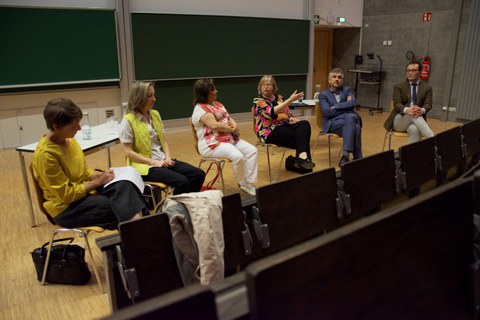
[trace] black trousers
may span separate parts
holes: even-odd
[[[205,173],[203,170],[184,162],[175,159],[175,165],[171,167],[151,167],[148,174],[149,175],[141,176],[144,181],[160,182],[165,184],[174,188],[173,194],[178,194],[192,192],[199,192],[205,180]]]
[[[311,127],[309,122],[305,120],[301,120],[293,124],[287,123],[283,125],[277,127],[267,136],[266,142],[275,144],[279,146],[285,147],[296,150],[296,156],[298,157],[301,152],[306,152],[308,159],[311,159],[310,144],[311,131]]]
[[[115,229],[119,222],[130,220],[136,213],[140,212],[147,213],[148,211],[142,198],[140,192],[134,184],[128,181],[120,181],[110,185],[106,188],[101,188],[97,190],[98,194],[89,194],[85,197],[70,204],[68,208],[55,217],[54,221],[59,225],[67,228],[93,226],[100,226],[107,229]]]

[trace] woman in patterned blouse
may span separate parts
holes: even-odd
[[[265,75],[259,80],[258,89],[259,96],[253,100],[255,114],[256,118],[255,131],[257,135],[263,142],[270,143],[296,150],[296,159],[294,165],[297,168],[301,168],[307,170],[311,170],[315,165],[311,160],[310,146],[311,128],[308,121],[295,119],[288,107],[291,103],[303,97],[305,93],[294,91],[288,99],[284,100],[282,96],[277,94],[278,88],[274,77],[270,75]]]
[[[232,119],[224,106],[217,99],[217,91],[213,79],[200,79],[195,82],[194,89],[194,102],[195,106],[192,116],[192,122],[195,128],[198,139],[198,150],[203,156],[212,157],[220,157],[227,158],[232,161],[232,167],[238,184],[241,190],[251,195],[256,195],[256,190],[253,184],[257,181],[258,164],[256,147],[247,142],[239,137],[239,131],[236,122]]]

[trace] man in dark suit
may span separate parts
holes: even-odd
[[[349,87],[343,87],[344,72],[338,68],[334,68],[329,72],[328,80],[330,87],[322,92],[319,97],[319,102],[323,115],[323,125],[322,132],[328,132],[335,133],[343,137],[343,154],[340,160],[339,167],[349,161],[349,154],[352,153],[354,159],[358,159],[362,158],[361,143],[361,133],[362,123],[361,118],[354,110],[356,105],[355,98],[352,91]]]
[[[393,101],[394,107],[383,126],[388,130],[405,131],[409,134],[409,141],[414,142],[419,141],[421,137],[428,138],[433,136],[434,134],[426,122],[426,114],[432,107],[432,101],[433,93],[430,85],[420,81],[419,73],[420,69],[420,63],[416,62],[410,62],[407,66],[407,80],[394,86],[393,95]]]

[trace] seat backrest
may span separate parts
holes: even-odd
[[[196,130],[192,121],[192,119],[190,116],[189,121],[190,125],[194,139],[194,148],[199,156],[200,154],[200,153],[198,149],[198,139],[197,135]]]
[[[389,112],[391,113],[394,109],[394,103],[392,99],[390,102]]]
[[[148,299],[171,291],[183,287],[183,283],[178,268],[173,247],[173,243],[168,215],[163,213],[143,217],[139,219],[122,222],[118,225],[122,246],[125,270],[134,269],[136,274],[138,287],[138,295],[135,299],[135,302],[143,301]]]
[[[245,248],[243,240],[243,234],[246,229],[245,222],[246,217],[242,209],[242,205],[241,198],[239,193],[235,193],[228,195],[222,197],[222,217],[225,247],[224,252],[224,259],[226,275],[231,274],[236,271],[238,267],[243,270],[245,266],[253,260],[252,255],[245,255]]]
[[[56,224],[52,217],[50,215],[46,210],[43,205],[43,204],[45,200],[43,197],[43,192],[38,183],[34,175],[32,162],[31,164],[30,162],[29,168],[30,174],[31,174],[36,196],[35,195],[36,201],[41,212],[47,217],[48,221],[55,225]]]
[[[375,212],[384,204],[392,200],[396,195],[394,150],[384,151],[355,161],[349,162],[342,166],[341,169],[345,192],[350,195],[351,207],[351,216],[347,217],[348,221],[354,220]]]
[[[480,156],[480,119],[476,119],[461,125],[461,133],[463,137],[463,141],[466,145],[466,157],[475,162]]]
[[[315,104],[315,113],[317,126],[321,129],[322,129],[323,125],[323,114],[318,101],[316,101]]]
[[[446,182],[449,170],[456,167],[458,171],[451,178],[455,178],[459,175],[462,168],[463,162],[462,154],[461,137],[461,131],[460,127],[455,127],[448,130],[439,133],[435,135],[435,144],[437,153],[441,158],[441,165],[442,163],[440,174],[442,183]]]
[[[263,186],[257,189],[257,204],[262,224],[268,224],[269,234],[271,246],[265,250],[266,255],[274,253],[328,231],[337,227],[337,215],[335,199],[337,195],[336,188],[337,188],[335,171],[334,167],[322,170]]]
[[[417,142],[408,144],[399,148],[399,157],[401,164],[401,170],[405,173],[406,183],[406,188],[409,193],[414,190],[418,191],[421,186],[431,180],[436,179],[435,164],[435,142],[434,137],[426,139]]]

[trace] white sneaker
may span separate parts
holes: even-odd
[[[256,189],[253,185],[249,184],[245,184],[247,185],[241,185],[239,186],[241,190],[250,195],[255,196],[256,194]]]

